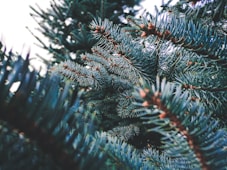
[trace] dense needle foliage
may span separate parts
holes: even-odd
[[[174,5],[169,2],[164,2],[160,10],[155,14],[144,13],[139,17],[135,17],[136,11],[133,5],[139,5],[139,1],[126,1],[120,0],[112,2],[105,0],[53,0],[49,9],[45,11],[39,7],[31,7],[33,11],[31,15],[38,21],[40,31],[51,41],[45,43],[39,37],[35,37],[40,43],[41,47],[47,50],[54,59],[50,61],[48,73],[43,77],[29,65],[29,55],[24,59],[1,46],[0,63],[0,169],[130,169],[190,169],[197,169],[210,170],[227,168],[227,17],[227,0],[181,0]]]

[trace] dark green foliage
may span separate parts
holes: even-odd
[[[137,157],[142,153],[116,137],[101,131],[97,131],[96,116],[89,108],[80,104],[81,100],[77,97],[74,99],[75,93],[71,86],[69,81],[63,82],[55,75],[46,75],[45,78],[41,77],[34,70],[30,70],[28,56],[25,60],[20,56],[14,55],[11,51],[8,55],[4,49],[1,53],[1,65],[0,70],[2,74],[0,75],[1,88],[0,92],[1,96],[0,104],[1,132],[0,136],[1,140],[0,155],[2,158],[0,162],[0,167],[4,169],[95,169],[104,169],[108,168],[115,169],[131,169],[138,166],[147,169],[152,169],[153,165],[143,164],[143,159]],[[19,87],[15,89],[11,88],[16,84],[14,83],[19,83]],[[80,91],[78,96],[82,95]]]
[[[1,127],[0,132],[0,138],[1,142],[0,149],[0,165],[1,169],[7,170],[11,170],[13,169],[18,170],[25,169],[23,170],[38,169],[43,170],[54,169],[58,170],[59,168],[58,167],[48,155],[43,153],[35,143],[30,141],[31,140],[25,137],[23,132],[16,130],[11,127],[5,122],[1,121],[0,123]]]
[[[24,59],[12,53],[6,53],[4,48],[1,52],[0,73],[0,100],[1,138],[5,147],[0,147],[0,151],[9,153],[0,166],[12,168],[10,163],[20,158],[19,164],[24,170],[28,167],[52,169],[126,169],[201,169],[205,170],[226,169],[227,165],[227,124],[226,120],[227,100],[227,50],[226,34],[220,23],[226,23],[226,2],[222,0],[209,1],[203,0],[204,6],[190,6],[191,2],[182,0],[174,6],[163,4],[163,10],[154,16],[148,14],[139,18],[127,17],[128,25],[122,25],[108,14],[109,9],[105,5],[108,1],[63,1],[57,2],[53,1],[51,8],[47,11],[32,9],[37,15],[43,19],[40,23],[44,34],[52,40],[50,47],[44,44],[44,48],[55,55],[55,61],[49,65],[56,63],[43,78],[29,66],[29,58]],[[71,50],[65,41],[72,32],[75,41]],[[16,81],[20,85],[16,91],[12,93],[12,87]],[[69,16],[73,24],[69,24],[69,31],[65,23]],[[92,14],[84,13],[85,9],[90,9]],[[91,4],[101,10],[89,8]],[[16,146],[21,146],[24,150],[18,150]],[[114,3],[110,3],[109,8],[114,7]],[[221,10],[217,18],[216,10]],[[208,11],[214,8],[211,16]],[[212,21],[206,24],[205,20]],[[88,15],[92,18],[84,17]]]
[[[112,2],[107,0],[51,0],[51,7],[46,11],[38,7],[31,7],[33,11],[32,16],[36,19],[40,26],[40,30],[44,36],[45,36],[50,40],[50,44],[46,44],[41,40],[37,37],[36,37],[40,42],[42,47],[48,50],[51,54],[55,60],[55,62],[58,62],[66,60],[78,60],[80,54],[84,52],[90,52],[91,48],[97,41],[93,37],[88,27],[90,23],[94,17],[108,18],[115,23],[122,23],[122,20],[126,18],[126,15],[135,15],[136,11],[133,7],[136,5],[139,5],[140,0],[117,0]],[[67,54],[72,52],[73,56]]]
[[[58,77],[54,76],[49,77],[47,74],[45,78],[40,77],[35,71],[30,71],[28,67],[29,65],[28,58],[24,61],[20,56],[16,56],[11,53],[8,55],[3,51],[1,55],[1,65],[0,69],[2,73],[0,77],[1,86],[0,95],[1,93],[0,108],[1,112],[0,116],[1,120],[5,121],[18,131],[14,132],[2,121],[2,129],[1,138],[3,138],[1,144],[5,151],[7,151],[8,155],[2,163],[1,168],[9,169],[14,165],[12,163],[17,160],[18,169],[24,169],[32,168],[28,164],[30,160],[34,169],[41,168],[43,163],[44,169],[55,169],[55,167],[61,168],[72,169],[87,166],[86,157],[79,157],[76,155],[85,153],[89,150],[88,146],[91,141],[89,139],[89,134],[93,134],[96,128],[92,125],[93,119],[91,114],[87,115],[86,113],[81,114],[79,110],[79,99],[73,99],[73,92],[69,82],[61,82]],[[39,149],[43,150],[45,154],[49,154],[55,162],[51,164],[52,160],[48,161],[45,160],[46,155],[43,155],[37,151]],[[14,83],[19,83],[19,87],[15,92],[11,92]],[[24,133],[31,141],[25,143],[26,141],[23,136]],[[89,166],[93,166],[97,165],[98,161],[92,163],[91,160]],[[34,141],[39,146],[32,146]],[[32,151],[37,155],[32,156]],[[16,136],[12,133],[20,134]],[[14,150],[14,146],[19,148]],[[18,152],[20,147],[22,151]],[[4,132],[8,130],[8,134]],[[86,138],[87,144],[84,141]],[[42,161],[41,165],[38,164]],[[8,142],[3,143],[8,140]]]

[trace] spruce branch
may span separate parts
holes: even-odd
[[[198,55],[202,55],[211,59],[217,62],[226,66],[227,62],[225,56],[227,43],[226,45],[226,37],[222,37],[207,27],[204,27],[198,23],[194,23],[193,21],[186,21],[180,18],[174,17],[170,17],[162,18],[162,20],[158,22],[154,19],[151,21],[143,23],[143,21],[138,20],[128,17],[128,21],[134,25],[136,25],[135,30],[136,31],[140,30],[141,35],[140,36],[144,38],[150,35],[154,35],[163,40],[170,41],[174,44],[183,47],[188,50],[197,53]]]
[[[33,169],[53,169],[60,170],[59,166],[55,164],[55,163],[51,158],[51,157],[44,152],[41,151],[40,147],[23,132],[10,125],[9,123],[2,120],[0,122],[0,137],[1,143],[0,154],[1,162],[0,160],[0,165],[2,169],[22,169],[26,170]]]
[[[131,125],[118,127],[114,128],[111,130],[110,130],[106,132],[112,136],[117,136],[120,140],[125,141],[127,142],[130,138],[134,138],[133,137],[138,135],[140,130],[139,127],[136,126],[132,124]]]
[[[87,87],[91,87],[97,89],[104,88],[109,84],[108,80],[108,73],[104,67],[97,63],[94,63],[90,62],[90,66],[92,67],[84,67],[78,64],[74,64],[73,62],[68,61],[60,63],[58,66],[52,68],[52,72],[55,74],[57,73],[71,80],[79,83],[81,85],[79,86]]]
[[[200,0],[206,3],[201,9],[195,6],[189,10],[189,1],[180,1],[174,10],[178,10],[179,14],[168,7],[171,0],[162,7],[169,10],[167,16],[160,12],[157,16],[148,18],[144,17],[139,19],[129,18],[132,27],[124,28],[104,18],[104,12],[108,19],[109,12],[111,16],[119,10],[110,13],[109,6],[112,10],[117,2],[97,1],[83,1],[61,0],[59,4],[53,2],[50,16],[46,10],[44,15],[39,11],[35,13],[42,18],[40,23],[44,34],[52,40],[50,46],[45,46],[61,63],[52,67],[51,72],[64,77],[65,84],[61,80],[61,90],[65,92],[49,92],[54,96],[45,98],[39,111],[34,114],[38,124],[47,127],[46,132],[53,132],[55,120],[67,120],[66,127],[61,132],[58,128],[54,130],[54,134],[60,133],[59,140],[64,138],[68,147],[72,147],[71,152],[79,166],[85,169],[94,168],[92,164],[101,169],[223,169],[227,166],[226,139],[227,135],[225,114],[227,98],[226,93],[226,35],[215,27],[225,19],[226,2],[222,0]],[[79,107],[71,119],[59,116],[52,120],[50,116],[40,113],[47,105],[56,112],[61,109],[61,103],[66,97],[68,86],[72,83],[77,89],[85,89],[79,104],[83,104],[83,108]],[[91,16],[95,18],[88,27],[87,21],[91,21]],[[134,86],[138,86],[136,93],[132,94]],[[214,5],[210,17],[209,12],[212,3]],[[160,76],[161,80],[154,81],[156,76]],[[89,12],[100,8],[102,11]],[[61,101],[56,102],[60,94]],[[207,24],[203,21],[212,21]],[[88,44],[92,41],[97,44]],[[195,15],[185,16],[189,13]],[[185,9],[181,8],[186,3]],[[38,119],[41,114],[43,119]],[[44,119],[50,124],[45,124]],[[216,12],[220,9],[220,15]],[[33,111],[40,107],[36,106]],[[97,120],[94,125],[93,119]],[[70,131],[71,126],[75,127]]]
[[[15,57],[11,52],[9,55],[10,57],[1,61],[4,63],[0,68],[3,72],[3,76],[0,77],[1,94],[0,101],[0,106],[1,112],[0,116],[2,120],[6,121],[21,132],[26,134],[31,140],[37,141],[39,145],[46,153],[51,154],[54,159],[59,161],[60,166],[64,166],[60,160],[64,160],[67,164],[68,168],[72,168],[75,164],[71,156],[66,152],[62,149],[62,145],[58,142],[54,136],[50,135],[48,131],[44,130],[37,121],[30,118],[30,116],[34,118],[36,115],[35,113],[40,112],[38,110],[34,111],[34,106],[29,108],[28,110],[28,106],[31,105],[31,101],[35,101],[37,99],[32,98],[31,95],[35,90],[40,91],[44,86],[37,87],[37,73],[34,71],[29,71],[28,67],[29,65],[29,61],[28,57],[24,61],[20,56],[13,64],[12,61]],[[11,87],[14,83],[20,81],[20,85],[15,93],[10,95],[10,91]],[[47,77],[43,85],[48,82],[50,87],[55,82],[50,80]],[[51,97],[47,95],[48,93],[52,92],[47,86],[43,90],[48,92],[46,97],[50,99]],[[5,69],[11,67],[10,71],[6,72],[5,73]],[[49,124],[50,130],[53,126]],[[43,106],[41,102],[40,103],[40,107]],[[8,85],[4,84],[8,81]],[[45,118],[50,118],[46,115]],[[49,102],[45,104],[50,104]],[[50,122],[54,123],[53,121]],[[1,54],[4,55],[4,53]],[[43,121],[45,122],[45,119]]]
[[[116,2],[109,2],[105,0],[86,1],[70,0],[52,0],[50,3],[50,7],[45,10],[38,6],[38,5],[30,7],[32,11],[31,15],[37,23],[39,27],[39,31],[46,37],[51,41],[47,43],[42,40],[40,41],[39,37],[35,36],[43,48],[49,51],[52,56],[56,61],[53,61],[53,63],[58,63],[65,60],[65,56],[69,60],[80,62],[79,56],[75,59],[69,55],[65,55],[65,53],[76,53],[80,56],[81,53],[90,52],[92,47],[97,41],[90,32],[89,24],[93,18],[100,17],[103,19],[107,17],[115,23],[121,24],[122,22],[120,18],[126,15],[124,8],[126,7],[130,10],[130,14],[134,15],[137,11],[132,9],[135,4],[139,4],[140,0],[127,0],[125,1],[119,0]]]
[[[43,153],[49,155],[54,161],[57,167],[71,169],[89,168],[92,163],[92,167],[101,166],[99,161],[94,162],[92,158],[90,158],[96,155],[88,155],[89,147],[91,143],[91,136],[95,129],[92,122],[94,121],[94,115],[90,113],[81,113],[83,110],[80,104],[79,94],[74,101],[73,96],[73,90],[69,81],[65,82],[60,81],[59,77],[46,75],[45,78],[40,77],[35,70],[29,70],[29,58],[23,59],[10,52],[9,57],[1,57],[2,59],[0,67],[2,74],[0,77],[0,95],[0,119],[5,121],[11,126],[16,129],[19,134],[24,134],[31,142],[35,142],[38,146],[37,149],[41,149]],[[13,93],[11,90],[14,83],[19,83],[19,87]],[[22,158],[18,163],[25,166],[26,160]],[[16,139],[11,141],[13,145],[20,145]],[[16,157],[21,157],[20,153],[14,153]],[[100,159],[100,161],[103,160],[101,155],[96,154]],[[90,165],[85,163],[90,160]],[[15,157],[9,157],[9,161]],[[80,155],[86,155],[85,157],[79,156]],[[12,145],[6,145],[3,145],[9,147]],[[4,52],[0,55],[5,55]]]
[[[156,57],[154,56],[154,52],[152,53],[149,51],[144,49],[142,44],[131,37],[127,34],[126,34],[124,29],[120,29],[117,25],[115,25],[106,19],[103,22],[99,19],[93,21],[90,25],[90,27],[94,32],[95,37],[99,39],[97,46],[101,47],[105,51],[115,56],[119,56],[125,63],[125,65],[129,67],[131,69],[129,71],[140,75],[136,75],[138,76],[148,80],[148,81],[152,81],[151,74],[152,76],[155,71]],[[153,66],[155,67],[151,67],[151,63]],[[131,80],[134,79],[130,78]],[[129,47],[134,47],[132,48]]]
[[[213,92],[226,91],[227,91],[227,87],[218,87],[220,88],[216,87],[218,88],[206,87],[200,87],[187,84],[185,84],[184,83],[183,88],[188,89],[197,90],[201,90]]]
[[[137,115],[148,124],[153,123],[159,125],[158,127],[149,129],[157,131],[165,135],[164,141],[166,145],[164,148],[168,149],[168,147],[171,147],[181,148],[182,153],[184,149],[178,146],[176,140],[179,140],[185,139],[189,147],[192,150],[200,164],[202,169],[212,169],[217,166],[216,161],[223,162],[219,159],[225,160],[227,155],[227,152],[221,149],[226,145],[225,137],[219,139],[220,145],[216,146],[221,153],[219,158],[210,160],[209,154],[212,154],[212,150],[209,145],[217,143],[217,136],[223,135],[227,132],[224,129],[217,131],[214,130],[218,122],[214,121],[208,116],[205,115],[203,108],[196,103],[190,110],[189,103],[189,97],[186,92],[182,92],[181,87],[177,87],[174,84],[168,83],[164,80],[160,81],[158,78],[155,86],[150,87],[145,85],[141,90],[140,88],[135,95],[139,102],[134,102],[140,106],[144,108],[144,113]],[[179,154],[181,153],[175,153],[178,149],[175,150],[172,148],[169,151],[171,155]],[[225,163],[219,166],[221,167],[225,167]],[[180,134],[180,139],[177,134],[179,132]],[[175,136],[173,131],[176,131]],[[205,145],[204,140],[207,141]],[[187,151],[189,155],[192,154]],[[196,130],[193,128],[197,127]],[[212,126],[208,127],[205,126]],[[201,135],[203,138],[202,140]]]
[[[209,169],[205,159],[202,154],[199,147],[197,146],[196,141],[189,133],[186,128],[177,117],[177,116],[168,109],[167,108],[161,101],[161,93],[157,92],[156,93],[155,92],[151,98],[149,94],[149,97],[150,99],[144,101],[142,104],[143,107],[150,107],[148,106],[153,105],[157,106],[157,109],[161,110],[159,117],[161,119],[169,119],[170,121],[171,126],[174,126],[186,139],[191,149],[193,149],[195,153],[201,164],[202,169],[207,170]],[[143,98],[147,98],[148,96],[149,91],[147,92],[146,93],[147,89],[143,90],[145,91],[141,90],[140,93],[141,97]]]
[[[132,94],[132,90],[125,90],[124,93],[122,93],[119,97],[119,102],[117,103],[119,103],[117,107],[118,115],[123,118],[133,118],[137,117],[137,113],[138,114],[135,110],[136,108],[134,104],[133,106],[133,103],[135,100],[134,96]]]
[[[37,125],[37,123],[32,121],[25,116],[21,115],[23,114],[18,114],[17,110],[9,109],[1,108],[1,109],[5,115],[2,115],[0,118],[5,121],[12,125],[16,128],[20,130],[20,132],[26,134],[32,141],[36,141],[37,142],[39,147],[42,148],[42,151],[51,156],[60,166],[69,169],[79,168],[76,162],[74,162],[73,155],[69,154],[68,151],[63,149],[63,147],[54,136],[52,136],[45,130],[41,127]],[[7,106],[10,107],[12,106]]]

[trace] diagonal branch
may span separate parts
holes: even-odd
[[[190,147],[194,152],[200,163],[203,170],[207,170],[211,169],[208,165],[206,160],[202,153],[200,148],[196,143],[196,139],[193,138],[190,134],[186,127],[182,124],[180,119],[173,113],[162,103],[161,98],[162,94],[159,92],[155,92],[152,96],[148,95],[150,94],[150,90],[148,89],[142,89],[139,91],[140,97],[146,100],[142,103],[143,108],[144,107],[148,107],[152,105],[155,105],[157,108],[158,109],[163,111],[159,114],[159,118],[162,119],[167,118],[170,120],[170,124],[176,128],[186,139],[188,144]]]

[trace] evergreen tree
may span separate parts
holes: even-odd
[[[91,8],[93,20],[84,21],[82,16],[88,8],[84,4],[97,2],[95,1],[66,1],[53,2],[50,10],[46,11],[33,9],[42,21],[40,22],[41,30],[51,41],[49,46],[40,41],[43,45],[55,58],[47,75],[43,77],[29,67],[29,61],[28,56],[25,60],[11,52],[7,53],[3,46],[1,51],[0,80],[0,99],[1,139],[2,143],[0,165],[4,169],[31,169],[86,169],[199,169],[208,170],[227,168],[227,133],[226,129],[227,91],[227,28],[227,2],[223,0],[180,0],[175,6],[170,6],[170,1],[162,5],[162,10],[158,11],[156,15],[147,14],[139,18],[132,16],[127,17],[128,25],[121,24],[108,14],[108,1],[99,1],[97,6],[98,12]],[[18,89],[13,93],[11,88],[16,82],[20,83]],[[67,30],[64,24],[70,15],[71,21]],[[68,35],[75,34],[71,37],[70,42],[66,42]],[[86,30],[86,38],[79,38],[82,34]],[[52,47],[55,41],[56,47]],[[7,152],[7,157],[3,156]]]

